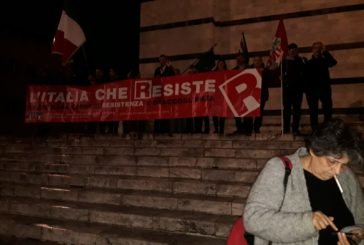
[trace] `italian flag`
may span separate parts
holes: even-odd
[[[62,56],[62,64],[66,64],[79,47],[82,46],[86,39],[83,31],[79,24],[72,17],[71,12],[65,8],[62,12],[61,18],[58,27],[56,34],[53,40],[52,51],[53,54],[57,54]]]
[[[285,27],[282,19],[281,21],[280,19],[275,36],[273,40],[272,47],[270,52],[270,56],[268,61],[268,65],[275,65],[278,67],[281,63],[283,59],[287,56],[288,50],[288,39],[286,33]]]

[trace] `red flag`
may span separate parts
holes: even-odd
[[[62,56],[62,63],[65,64],[72,56],[77,50],[86,40],[84,33],[82,29],[78,23],[77,23],[72,15],[72,12],[66,3],[63,12],[62,10],[62,15],[60,20],[56,34],[53,41],[52,49],[52,53],[58,54]]]
[[[270,53],[269,62],[268,66],[274,66],[278,67],[280,64],[283,58],[287,56],[288,50],[288,41],[285,28],[284,25],[283,20],[280,20],[278,26],[275,36],[273,40],[272,47]]]

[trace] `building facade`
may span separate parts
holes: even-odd
[[[152,77],[154,69],[158,66],[158,58],[160,54],[167,54],[171,59],[173,66],[179,69],[182,73],[198,58],[201,53],[205,52],[216,43],[215,54],[222,55],[227,61],[228,67],[232,68],[235,63],[234,58],[240,47],[241,32],[244,32],[250,56],[262,55],[267,59],[278,24],[279,19],[283,19],[288,37],[288,41],[297,43],[303,56],[311,58],[311,44],[316,41],[322,41],[339,63],[331,70],[334,109],[348,111],[361,110],[364,106],[363,98],[364,90],[364,71],[362,67],[364,62],[364,33],[360,30],[364,23],[364,0],[319,0],[315,1],[307,0],[298,1],[280,0],[265,1],[261,0],[160,0],[150,1],[146,0],[141,3],[140,54],[140,72],[143,77]],[[270,110],[280,110],[280,88],[270,88],[271,96],[266,108]],[[303,107],[307,107],[305,100]]]

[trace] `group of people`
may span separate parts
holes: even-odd
[[[172,120],[169,119],[155,120],[154,125],[154,133],[170,133],[177,129],[172,129],[172,124],[182,126],[179,132],[188,133],[201,133],[210,134],[210,121],[208,116],[204,117],[200,117]],[[253,64],[251,65],[247,64],[245,57],[242,53],[238,53],[236,59],[236,66],[232,69],[237,70],[243,70],[247,68],[257,68],[263,77],[261,103],[260,107],[262,113],[263,112],[265,103],[269,98],[268,86],[272,78],[270,70],[265,67],[262,57],[254,57]],[[254,129],[254,132],[259,134],[262,123],[262,117],[263,113],[259,117],[253,118],[248,117],[243,120],[240,117],[235,119],[237,130],[232,134],[238,134],[243,133],[247,135],[251,135]],[[167,56],[161,55],[159,58],[160,65],[155,70],[154,77],[172,76],[177,75],[176,70],[169,62]],[[225,133],[225,117],[212,117],[214,130],[213,134],[224,135]],[[209,71],[223,71],[228,69],[225,60],[218,56],[214,67]],[[194,73],[201,72],[193,66],[191,66],[187,73]],[[182,122],[177,122],[182,120]]]
[[[338,63],[332,55],[331,55],[322,42],[315,42],[312,46],[312,57],[309,59],[299,55],[299,49],[296,43],[292,43],[288,45],[288,53],[286,57],[282,62],[282,68],[265,66],[260,57],[255,57],[252,66],[247,65],[243,54],[238,54],[236,60],[237,64],[234,69],[241,70],[251,67],[259,69],[262,76],[262,89],[260,109],[261,113],[260,117],[254,118],[249,117],[245,118],[235,118],[236,126],[235,134],[245,134],[249,135],[254,131],[259,134],[264,112],[264,108],[269,96],[268,87],[277,80],[282,79],[283,109],[283,134],[292,133],[295,135],[303,135],[300,131],[300,127],[301,107],[304,93],[306,96],[310,117],[310,124],[313,131],[318,126],[319,102],[321,102],[325,121],[329,120],[332,116],[332,103],[331,82],[329,68],[334,66]]]
[[[120,76],[116,70],[112,66],[106,70],[98,66],[93,74],[90,74],[88,79],[90,85],[100,84],[117,81],[124,79],[133,79],[139,77],[139,73],[133,70],[129,71],[125,76]],[[119,132],[119,121],[113,121],[109,122],[93,122],[87,123],[86,130],[89,133],[96,134],[94,133],[107,134],[112,134],[117,135]],[[137,121],[122,121],[122,134],[127,135],[132,134],[140,138],[141,138],[146,129],[146,121],[142,120]]]
[[[299,130],[300,125],[301,107],[303,95],[305,92],[309,110],[311,127],[313,131],[318,126],[318,114],[319,102],[321,102],[325,121],[329,120],[332,116],[332,103],[331,82],[329,68],[334,66],[338,63],[333,56],[328,52],[325,46],[322,42],[314,42],[312,46],[312,56],[309,60],[306,58],[299,55],[298,46],[294,43],[289,44],[287,57],[282,61],[283,81],[283,123],[284,133],[292,132],[297,135],[301,134]],[[291,115],[292,117],[292,126],[291,123]]]
[[[269,87],[280,79],[282,79],[283,102],[283,133],[292,133],[295,135],[301,135],[300,128],[301,106],[304,94],[306,95],[307,103],[309,107],[311,127],[313,131],[318,125],[319,100],[321,101],[325,121],[332,117],[332,101],[329,68],[333,66],[337,63],[333,57],[327,50],[322,42],[315,42],[312,46],[312,56],[310,59],[300,56],[298,47],[295,43],[291,43],[288,47],[288,53],[286,57],[282,62],[282,69],[273,68],[264,64],[262,57],[258,56],[254,57],[251,65],[243,53],[238,53],[236,57],[236,64],[233,70],[243,70],[249,68],[256,68],[262,76],[262,84],[260,106],[260,116],[254,117],[235,118],[236,130],[231,134],[236,135],[242,134],[249,135],[253,133],[260,133],[264,113],[264,109],[269,97]],[[208,116],[200,117],[180,119],[162,119],[154,121],[153,133],[159,133],[210,133],[210,121]],[[114,81],[127,78],[137,78],[139,75],[132,72],[121,78],[113,68],[109,68],[107,71],[101,68],[96,68],[94,73],[89,76],[89,84],[97,84]],[[171,65],[166,55],[159,56],[159,66],[155,69],[154,77],[172,76],[180,74],[180,71]],[[89,132],[95,132],[117,134],[119,130],[119,122],[89,123],[87,127]],[[123,124],[123,134],[128,134],[135,131],[141,134],[146,130],[146,122],[129,122],[125,121]],[[220,135],[225,135],[225,118],[221,117],[213,117],[212,119],[214,128],[213,133]],[[208,71],[222,71],[228,69],[225,60],[217,56],[215,66]],[[208,70],[198,70],[191,66],[187,73],[203,72]],[[137,124],[137,128],[133,127]]]
[[[307,103],[309,108],[311,129],[313,130],[318,126],[319,102],[321,102],[325,121],[329,120],[332,116],[332,100],[330,75],[329,68],[335,66],[337,62],[322,42],[315,42],[312,46],[312,57],[308,59],[300,55],[298,46],[294,43],[289,44],[287,57],[283,59],[281,68],[265,65],[261,56],[254,57],[251,65],[243,54],[239,52],[236,57],[236,65],[232,70],[243,70],[249,68],[256,68],[262,76],[262,89],[260,105],[260,117],[255,117],[235,118],[236,129],[232,134],[241,134],[250,135],[253,133],[260,133],[264,112],[264,108],[269,97],[269,87],[275,82],[282,79],[283,104],[283,134],[292,133],[295,135],[301,135],[300,128],[301,106],[304,94],[306,95]],[[208,117],[199,117],[191,119],[185,119],[186,128],[183,132],[209,133],[210,130]],[[155,70],[154,77],[171,76],[178,74],[173,66],[169,64],[168,57],[162,54],[159,58],[160,65]],[[154,130],[157,133],[167,133],[171,132],[171,120],[156,120]],[[213,117],[214,133],[222,135],[225,134],[225,118],[221,117]],[[228,69],[225,60],[220,57],[216,59],[216,66],[210,71],[222,71]],[[192,67],[189,73],[199,72]]]

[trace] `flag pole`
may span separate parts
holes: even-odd
[[[88,75],[92,74],[91,73],[91,69],[90,69],[88,60],[85,48],[84,49],[84,45],[81,46],[81,47],[83,55],[86,65],[88,71]]]
[[[288,52],[288,41],[284,25],[283,20],[279,20],[278,28],[277,29],[274,40],[273,41],[273,46],[271,51],[271,55],[273,55],[273,60],[278,61],[275,59],[279,58],[278,63],[279,61],[280,67],[280,87],[281,93],[280,91],[281,97],[281,135],[283,135],[284,131],[284,118],[283,95],[283,83],[284,79],[283,74],[283,62],[285,57]]]

